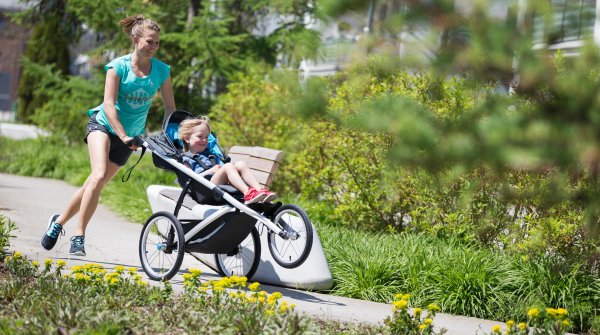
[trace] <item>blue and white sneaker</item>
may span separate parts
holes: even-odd
[[[59,216],[57,213],[50,218],[48,225],[47,230],[44,234],[41,241],[41,245],[47,250],[51,250],[55,245],[60,235],[64,235],[65,233],[63,227],[58,223],[56,221]]]
[[[85,237],[83,236],[73,236],[71,239],[71,243],[70,252],[69,250],[70,255],[79,256],[86,256],[84,244],[85,242]]]

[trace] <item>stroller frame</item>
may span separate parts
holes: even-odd
[[[140,237],[140,259],[145,272],[152,280],[168,280],[178,272],[182,262],[184,252],[214,253],[218,270],[224,276],[236,275],[251,278],[259,265],[260,257],[260,241],[257,227],[265,226],[268,233],[268,246],[274,260],[284,268],[294,268],[302,264],[310,253],[313,237],[312,224],[304,211],[298,206],[289,204],[283,205],[279,202],[274,204],[260,203],[247,206],[231,194],[240,193],[229,185],[215,185],[204,177],[205,173],[199,174],[175,159],[163,154],[144,139],[136,137],[136,144],[149,150],[169,165],[179,178],[183,175],[189,178],[184,184],[172,213],[164,211],[154,213],[145,224]],[[215,206],[197,204],[210,207],[210,213],[205,217],[194,219],[178,219],[184,199],[191,189],[198,184],[219,204]],[[247,266],[236,265],[232,270],[224,259],[231,256],[242,262],[247,261],[252,256],[251,265]],[[152,240],[151,232],[158,232],[160,242],[154,243],[148,248],[148,241]],[[246,251],[250,244],[254,249],[250,257],[241,253]],[[159,221],[166,221],[169,229],[161,229],[158,225]],[[158,266],[150,264],[157,259],[166,261]],[[172,252],[176,251],[175,260]]]

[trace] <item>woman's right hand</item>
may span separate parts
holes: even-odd
[[[138,147],[135,145],[134,144],[134,140],[133,138],[128,136],[124,136],[122,139],[122,142],[130,149],[136,151]]]

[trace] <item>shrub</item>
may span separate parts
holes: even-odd
[[[10,245],[10,239],[16,236],[11,234],[16,230],[16,224],[6,216],[0,214],[0,258],[4,252],[5,253]]]

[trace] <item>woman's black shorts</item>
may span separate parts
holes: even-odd
[[[111,133],[106,127],[102,125],[97,122],[96,117],[97,113],[93,113],[89,118],[89,121],[87,127],[87,132],[84,140],[87,144],[87,137],[91,132],[96,131],[100,131],[106,133],[109,137],[110,141],[109,158],[110,161],[120,166],[124,166],[128,160],[133,151],[122,142],[119,137]]]

